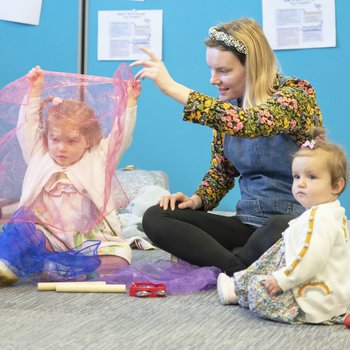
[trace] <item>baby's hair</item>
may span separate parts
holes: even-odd
[[[312,140],[309,140],[295,153],[293,158],[300,157],[314,156],[320,152],[325,153],[321,156],[324,157],[329,171],[331,176],[331,182],[333,186],[336,185],[337,180],[343,177],[344,181],[344,186],[340,194],[345,190],[348,181],[349,171],[349,166],[346,154],[343,148],[340,146],[331,142],[326,139],[326,133],[324,128],[318,127],[312,130],[311,135]]]
[[[68,99],[62,100],[52,96],[47,96],[41,103],[39,113],[41,126],[46,136],[50,126],[50,121],[55,120],[60,120],[68,119],[77,125],[81,134],[84,136],[90,148],[100,143],[103,136],[95,112],[84,103],[78,100]],[[45,122],[43,117],[45,108],[47,106],[46,114],[47,116]],[[44,140],[47,146],[47,139]],[[50,106],[47,105],[51,102]]]

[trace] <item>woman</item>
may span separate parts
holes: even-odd
[[[177,193],[161,198],[159,206],[152,207],[144,214],[143,223],[145,233],[156,245],[179,258],[199,266],[216,266],[229,275],[247,267],[280,238],[280,234],[287,226],[288,221],[302,213],[303,209],[292,196],[291,156],[308,137],[311,129],[316,126],[322,126],[322,119],[313,88],[307,81],[292,77],[284,77],[280,75],[274,54],[259,25],[254,20],[244,18],[210,28],[206,46],[206,59],[211,71],[210,83],[218,88],[219,99],[212,98],[183,86],[172,79],[163,63],[148,49],[142,48],[151,58],[134,62],[131,66],[143,66],[135,77],[152,79],[162,92],[184,105],[184,120],[213,128],[212,155],[211,166],[194,194],[190,197],[182,193]],[[236,206],[236,216],[226,217],[206,213],[218,205],[220,201],[235,184],[235,177],[239,182],[241,197]]]

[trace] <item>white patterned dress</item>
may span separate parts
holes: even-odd
[[[288,229],[283,233],[283,237],[268,250],[255,262],[245,270],[235,273],[233,277],[235,290],[240,305],[253,311],[261,317],[276,321],[295,324],[302,323],[318,323],[327,324],[342,323],[345,314],[350,311],[350,284],[345,282],[344,274],[350,271],[350,257],[349,238],[344,211],[339,202],[335,201],[311,208],[296,219],[292,220]],[[270,297],[262,282],[272,273],[283,290],[274,296]],[[279,281],[279,273],[282,273],[288,283]],[[324,252],[319,248],[324,244]],[[339,305],[343,305],[341,309],[337,309]],[[324,314],[320,313],[324,307]],[[337,271],[333,267],[337,265]],[[328,313],[329,317],[324,315]]]

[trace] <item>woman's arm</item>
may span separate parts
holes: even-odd
[[[142,78],[151,78],[163,93],[171,97],[185,106],[184,113],[184,120],[208,126],[221,132],[239,137],[252,138],[288,133],[300,144],[304,142],[310,130],[316,126],[323,126],[321,114],[316,98],[314,89],[308,82],[294,78],[285,82],[277,81],[275,94],[263,104],[245,109],[233,105],[228,102],[218,100],[194,91],[174,81],[171,77],[162,61],[151,51],[145,48],[141,48],[150,58],[150,60],[140,60],[132,63],[131,66],[143,66],[136,76]]]
[[[200,209],[206,211],[211,210],[216,207],[229,190],[233,188],[235,183],[234,177],[239,176],[240,175],[229,160],[224,155],[223,148],[224,134],[218,134],[214,129],[214,133],[212,143],[212,152],[211,167],[205,176],[194,194],[190,197],[180,192],[164,196],[160,200],[159,205],[166,210],[169,206],[173,211],[178,203],[178,209],[183,209],[187,208],[194,209]]]
[[[307,134],[314,126],[322,126],[322,119],[319,107],[316,101],[315,92],[311,85],[307,82],[296,79],[291,79],[282,85],[271,98],[264,103],[254,107],[244,109],[227,102],[223,102],[197,92],[191,92],[187,104],[184,110],[184,120],[214,128],[220,132],[225,133],[239,137],[249,138],[264,137],[285,133],[289,133],[298,143],[304,142]]]
[[[221,200],[235,184],[235,180],[234,178],[240,175],[229,160],[225,156],[223,146],[225,135],[214,130],[213,133],[212,146],[211,144],[212,151],[211,166],[201,182],[195,193],[197,195],[202,199],[202,206],[203,210],[211,210],[217,206]]]

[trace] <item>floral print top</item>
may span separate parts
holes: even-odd
[[[213,128],[212,151],[211,167],[204,177],[195,193],[201,197],[204,210],[210,210],[216,207],[229,190],[233,188],[235,183],[234,177],[241,175],[231,162],[226,158],[223,147],[225,134],[231,135],[242,138],[250,138],[267,137],[282,134],[288,134],[299,145],[303,144],[309,136],[311,130],[315,127],[323,126],[321,113],[317,103],[314,89],[309,82],[292,77],[284,77],[278,74],[274,83],[275,92],[272,97],[262,104],[249,108],[241,108],[225,101],[220,101],[216,99],[194,91],[190,93],[187,103],[184,109],[183,120],[208,126]]]

